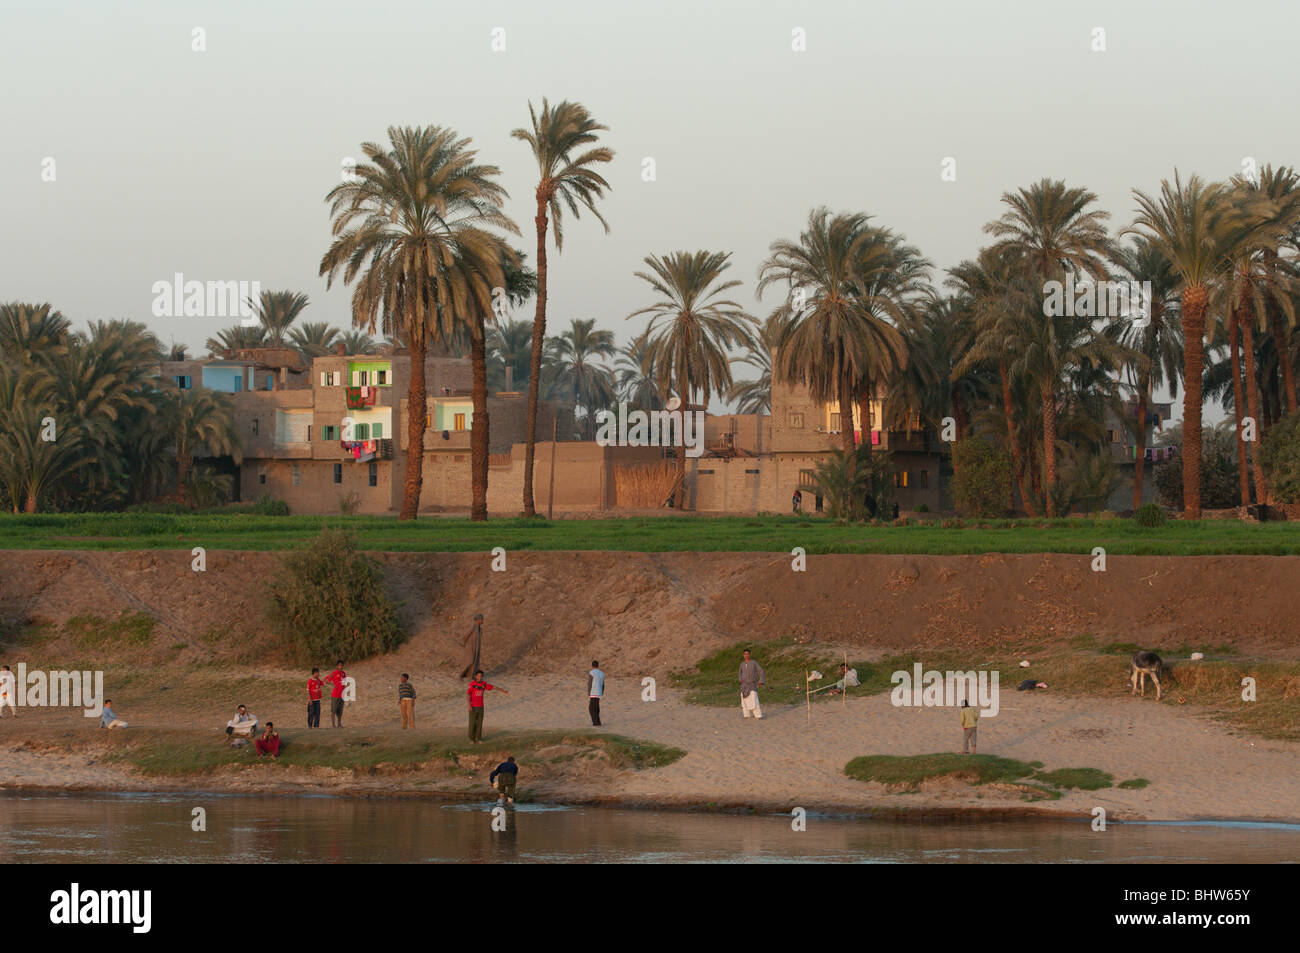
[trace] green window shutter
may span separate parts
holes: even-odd
[[[372,425],[372,437],[375,439],[382,439],[382,423],[376,423]]]

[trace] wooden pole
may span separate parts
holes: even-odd
[[[805,684],[807,711],[807,723],[810,727],[811,717],[811,711],[810,700],[811,696],[810,691],[810,674],[808,670],[805,670]]]
[[[553,418],[553,435],[551,451],[550,472],[550,476],[548,492],[548,520],[553,518],[555,462],[557,443],[558,413]]]
[[[844,684],[841,691],[842,701],[842,710],[846,708],[847,690],[848,687],[847,682],[848,669],[847,662],[847,653],[845,649],[844,654],[844,672],[843,676]]]

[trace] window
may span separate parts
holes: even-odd
[[[257,435],[259,431],[259,423],[258,418],[254,417],[252,420],[252,434]]]
[[[300,486],[300,466],[297,462],[292,465],[292,486]]]
[[[712,469],[701,469],[696,471],[698,475],[712,475],[715,471]]]
[[[903,470],[895,472],[895,487],[905,488],[909,486],[909,475],[908,471]]]
[[[799,474],[799,487],[811,487],[815,485],[815,471],[812,469],[802,469]]]
[[[323,425],[321,429],[322,439],[326,441],[332,441],[338,439],[338,428],[333,425]]]
[[[364,423],[354,424],[354,439],[359,440],[369,440],[369,425]]]
[[[837,431],[841,430],[841,414],[837,412],[830,415],[830,430]]]
[[[192,381],[191,376],[187,375],[174,376],[174,381],[179,389],[192,389]]]
[[[342,484],[343,469],[343,465],[340,463],[335,463],[333,467],[333,480],[334,484]]]
[[[310,423],[306,429],[306,439],[309,444],[312,439],[312,429]]]
[[[461,431],[465,430],[466,414],[462,412],[454,414],[454,424],[453,429],[457,431]]]
[[[321,374],[321,386],[337,386],[340,381],[340,372],[336,371],[323,371]]]
[[[918,472],[918,488],[928,488],[928,470],[923,470]]]
[[[368,464],[368,485],[375,488],[378,484],[378,467],[376,463],[372,462]]]
[[[432,415],[426,413],[426,429],[431,429],[433,426]]]
[[[243,386],[243,379],[241,374],[241,376],[234,378],[234,392],[238,393],[242,392]]]
[[[258,473],[258,483],[264,485],[267,481],[267,475],[265,469],[260,469]]]
[[[387,370],[380,370],[376,372],[377,380],[376,382],[377,386],[387,386]]]
[[[804,429],[804,418],[802,413],[793,413],[789,415],[789,429]]]
[[[382,423],[375,423],[371,425],[371,439],[382,439]]]
[[[750,474],[756,475],[760,473],[760,469],[746,469],[745,472],[746,475],[752,475]]]

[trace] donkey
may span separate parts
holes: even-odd
[[[1140,650],[1133,655],[1131,662],[1131,673],[1130,680],[1133,694],[1138,693],[1139,680],[1141,684],[1141,695],[1145,697],[1145,688],[1146,676],[1150,676],[1154,683],[1157,691],[1157,701],[1160,701],[1162,693],[1160,678],[1160,673],[1163,663],[1161,657],[1153,652]]]

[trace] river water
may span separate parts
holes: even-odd
[[[527,805],[504,811],[505,831],[493,830],[493,802],[457,804],[431,800],[356,799],[325,797],[254,797],[207,794],[106,794],[34,795],[0,792],[0,862],[110,863],[389,862],[770,862],[1267,863],[1300,861],[1300,825],[1205,822],[1108,824],[1106,832],[1093,831],[1087,821],[1015,820],[910,821],[854,819],[808,815],[805,831],[793,831],[789,815],[739,815]],[[193,831],[194,808],[204,808],[206,831]]]

